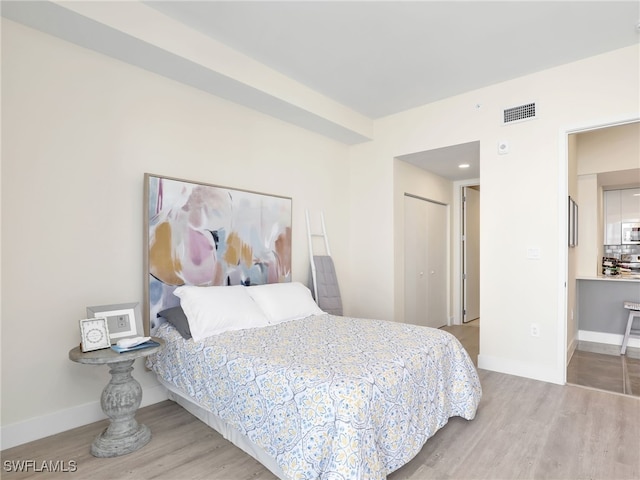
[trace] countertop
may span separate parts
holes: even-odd
[[[578,280],[597,280],[617,282],[625,282],[640,283],[640,275],[621,275],[611,276],[599,275],[597,276],[579,276],[575,278]]]

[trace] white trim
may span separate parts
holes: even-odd
[[[613,345],[621,347],[624,336],[623,334],[619,334],[579,330],[578,335],[579,341],[583,341],[604,344]],[[628,343],[628,347],[636,348],[640,348],[640,338],[630,337]]]
[[[62,410],[9,425],[3,426],[0,431],[0,449],[2,450],[20,445],[105,419],[106,417],[102,410],[99,401],[96,401]],[[168,399],[167,391],[163,385],[157,385],[144,388],[141,407],[151,405]]]
[[[548,368],[542,367],[538,364],[518,361],[508,358],[502,358],[478,354],[478,368],[541,381],[557,384],[564,385],[566,380],[562,377],[567,374],[560,376],[556,368]]]
[[[561,380],[560,384],[566,384],[567,364],[568,366],[567,338],[568,334],[567,330],[568,290],[568,245],[566,233],[568,218],[567,210],[568,184],[568,142],[569,132],[565,130],[560,132],[558,144],[559,148],[558,177],[558,214],[557,218],[559,235],[558,242],[558,280],[557,341],[557,373]]]
[[[585,123],[577,125],[569,126],[563,129],[563,132],[567,134],[582,133],[615,126],[619,126],[640,121],[640,112],[635,112],[610,118],[607,120],[603,120],[598,123]]]

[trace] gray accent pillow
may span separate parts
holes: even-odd
[[[181,306],[176,306],[164,310],[158,313],[156,317],[164,317],[167,321],[173,325],[183,338],[188,339],[192,338],[189,325],[188,320]]]

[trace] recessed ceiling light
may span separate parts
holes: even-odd
[[[458,165],[458,167],[462,169],[469,168],[470,166],[469,164],[465,163],[463,164]]]

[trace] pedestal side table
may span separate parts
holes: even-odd
[[[146,425],[140,424],[135,420],[135,414],[141,402],[142,396],[142,389],[139,383],[131,374],[135,360],[156,353],[164,344],[164,340],[155,337],[151,339],[161,345],[127,352],[119,353],[109,348],[82,353],[80,346],[74,348],[69,351],[69,359],[78,363],[94,365],[109,365],[111,378],[101,394],[101,408],[110,419],[110,425],[96,437],[91,446],[91,454],[96,457],[114,457],[134,452],[148,443],[151,438],[151,431]]]

